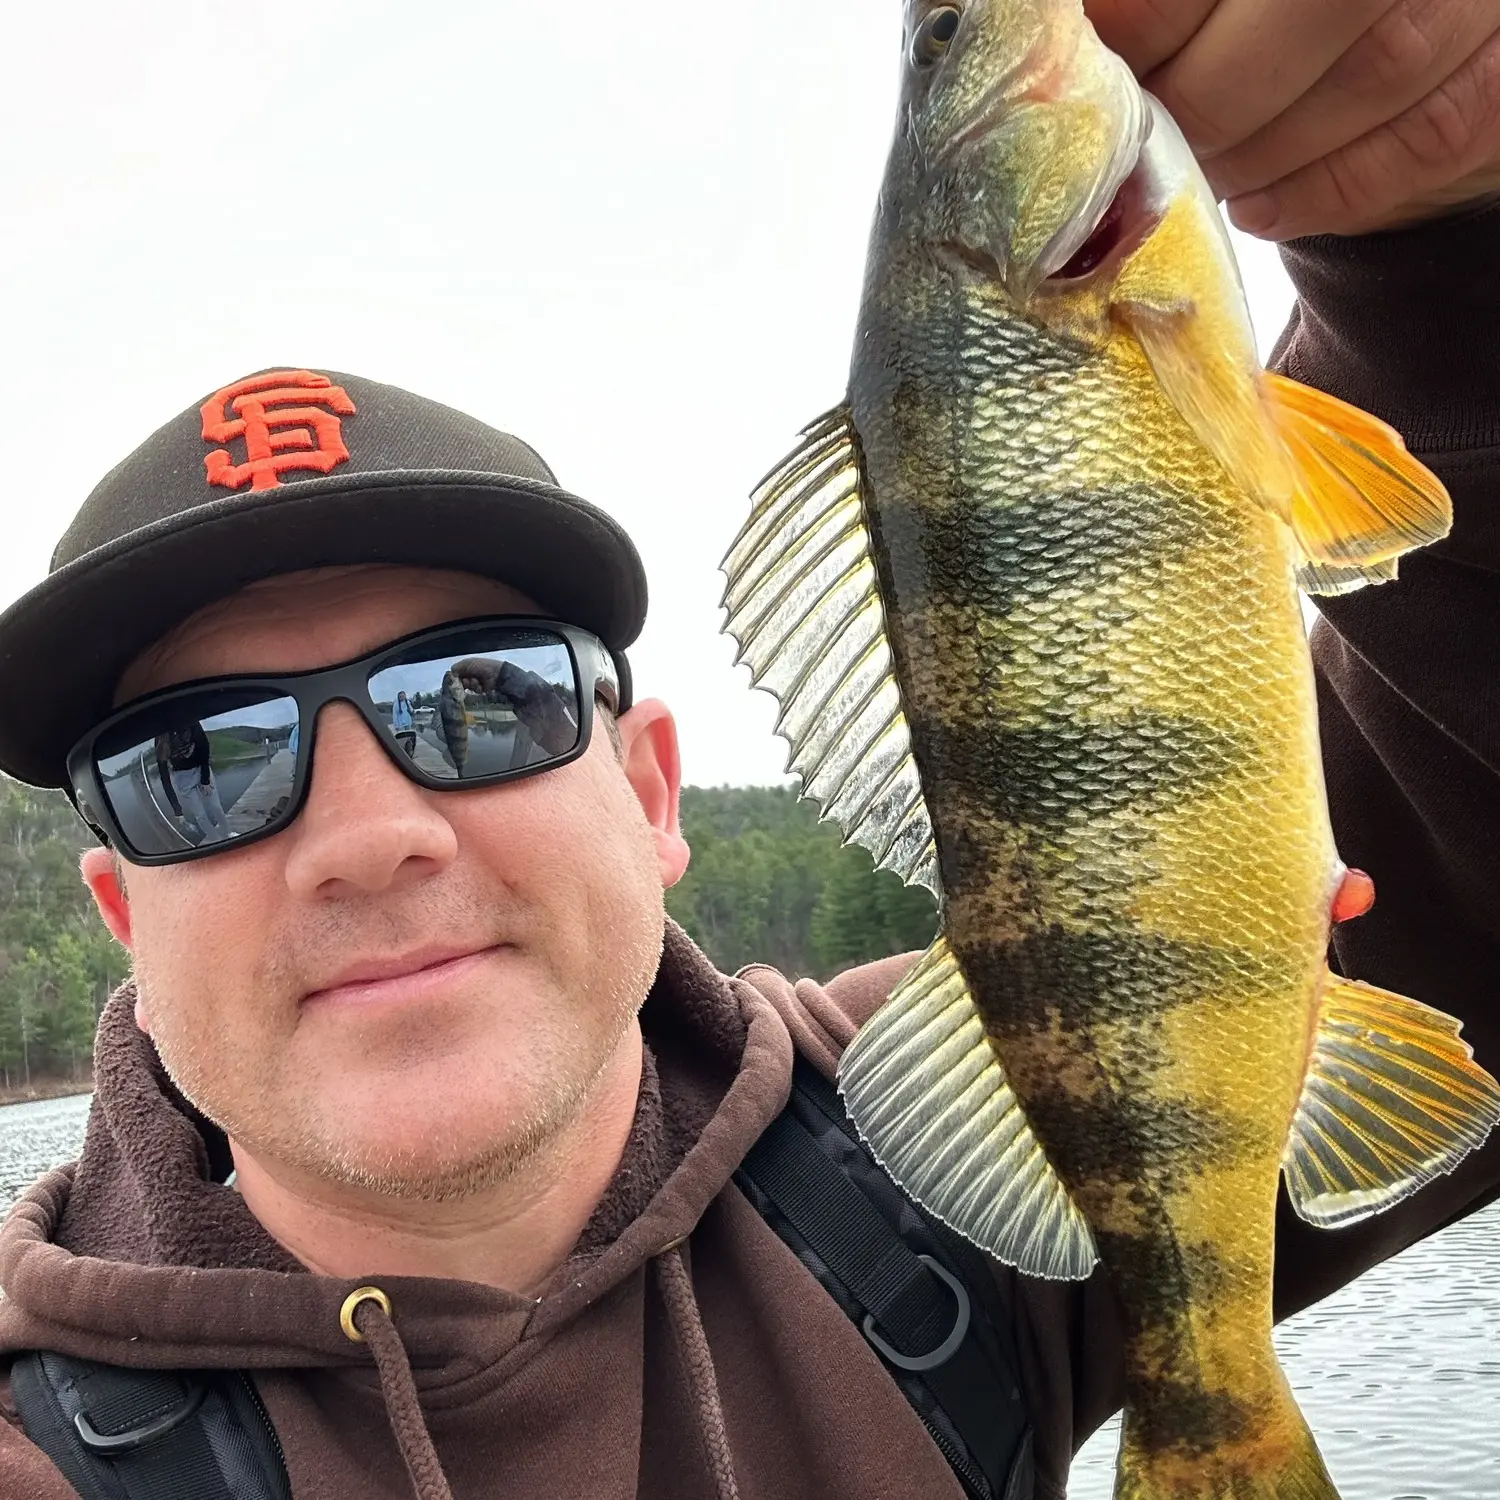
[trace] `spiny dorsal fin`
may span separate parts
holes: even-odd
[[[1328,974],[1322,994],[1316,1045],[1282,1167],[1298,1215],[1321,1227],[1343,1226],[1378,1212],[1453,1169],[1464,1156],[1481,1145],[1500,1117],[1500,1085],[1472,1060],[1471,1050],[1459,1037],[1460,1023],[1448,1015],[1401,996]]]
[[[1084,1279],[1098,1260],[1089,1227],[1045,1156],[1008,1083],[958,963],[940,936],[844,1052],[837,1080],[851,1118],[875,1157],[908,1193],[942,1221],[1002,1261],[1026,1273],[1052,1279]]]
[[[756,684],[776,696],[781,710],[776,729],[791,745],[789,766],[802,780],[804,794],[822,803],[822,818],[839,823],[847,840],[867,847],[877,863],[941,896],[935,844],[896,681],[866,525],[857,446],[848,407],[839,407],[806,429],[797,448],[755,489],[750,516],[725,558],[727,630],[735,639]]]

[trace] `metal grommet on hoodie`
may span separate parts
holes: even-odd
[[[347,1338],[356,1343],[365,1343],[365,1337],[354,1324],[354,1315],[358,1307],[365,1301],[373,1301],[380,1305],[388,1319],[392,1316],[392,1304],[387,1294],[376,1286],[368,1285],[357,1288],[347,1296],[340,1310],[340,1326]]]

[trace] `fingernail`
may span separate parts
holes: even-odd
[[[1231,222],[1242,231],[1253,234],[1263,234],[1273,227],[1277,218],[1277,208],[1273,196],[1266,192],[1256,192],[1229,200],[1227,207]]]

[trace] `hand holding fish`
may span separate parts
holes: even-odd
[[[1239,229],[1276,240],[1317,233],[1358,233],[1408,224],[1500,193],[1500,0],[1086,0],[1085,7],[1104,41],[1124,58],[1173,114],[1203,163],[1205,173]]]

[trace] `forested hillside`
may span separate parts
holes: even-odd
[[[925,945],[934,931],[934,903],[925,892],[906,888],[890,873],[876,872],[864,850],[841,847],[837,833],[787,789],[685,788],[681,820],[694,854],[687,876],[668,896],[669,911],[726,971],[753,960],[771,963],[791,976],[827,977],[851,964]],[[64,798],[0,778],[0,1096],[87,1074],[95,1019],[110,991],[126,974],[126,957],[104,930],[78,877],[77,860],[90,838]]]
[[[870,856],[860,847],[843,847],[833,826],[818,823],[815,809],[786,788],[684,788],[681,825],[694,854],[685,878],[668,895],[668,910],[723,969],[730,972],[750,961],[768,962],[789,975],[825,978],[853,964],[927,945],[936,929],[935,902],[925,890],[910,888],[889,872],[874,870]]]
[[[96,1017],[111,989],[125,976],[126,956],[103,929],[78,874],[78,854],[93,841],[61,794],[40,792],[0,777],[0,1087],[8,1092],[44,1081],[87,1075]]]

